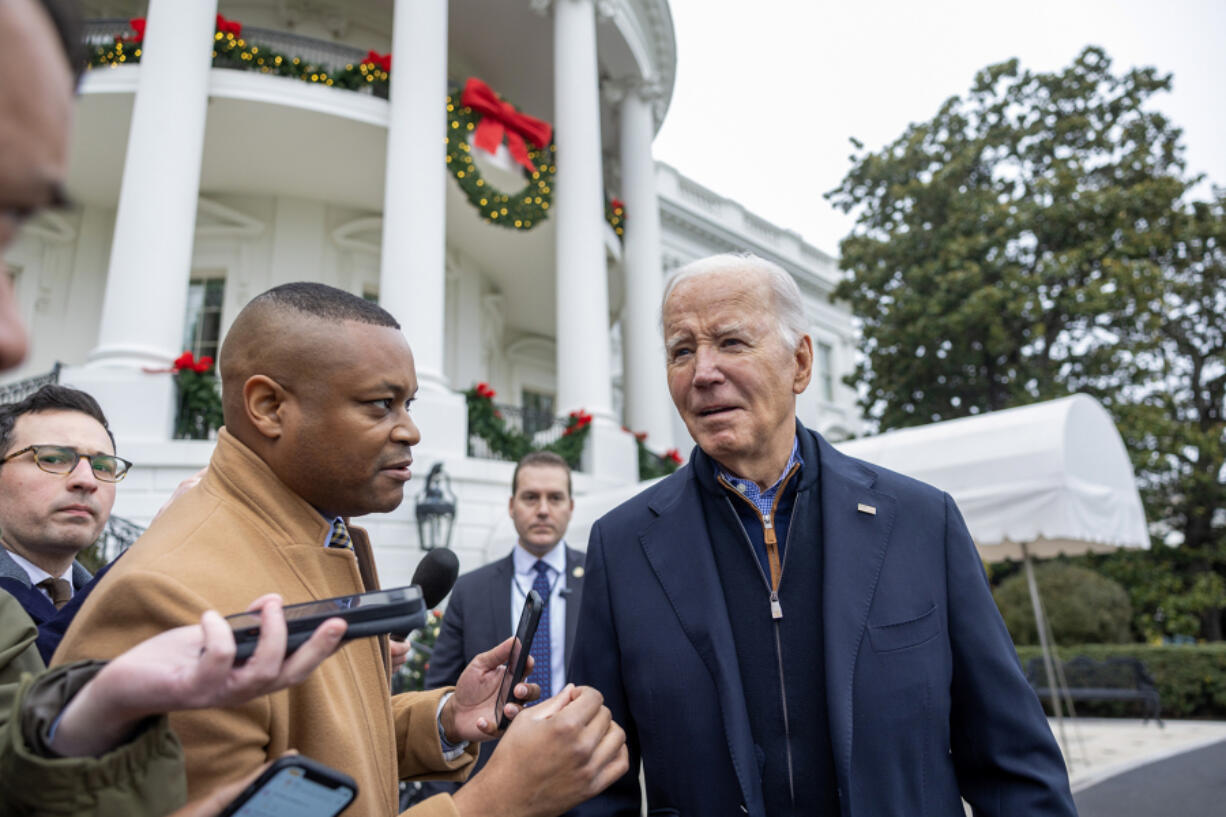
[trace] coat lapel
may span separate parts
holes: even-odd
[[[567,547],[565,551],[566,557],[566,575],[563,582],[570,593],[566,599],[566,617],[564,639],[564,667],[568,668],[578,622],[583,583],[583,576],[582,572],[585,561],[584,554]]]
[[[651,505],[651,510],[660,516],[640,533],[641,546],[684,633],[694,647],[715,682],[725,735],[738,781],[750,813],[762,813],[764,806],[743,689],[734,651],[728,647],[734,642],[726,604],[713,555],[692,466],[672,478],[678,490],[659,496]]]
[[[514,578],[513,557],[509,555],[497,562],[492,577],[492,584],[485,596],[486,600],[485,626],[491,637],[488,643],[492,645],[500,644],[504,640],[514,634],[518,622],[512,619],[511,607],[512,601],[512,582]]]
[[[841,454],[818,436],[820,449],[823,550],[823,610],[828,712],[832,745],[838,777],[845,788],[850,784],[853,734],[853,691],[856,658],[863,638],[880,571],[897,515],[897,503],[894,496],[872,489],[877,474],[865,464]],[[871,514],[860,510],[861,505],[871,506],[877,513]]]

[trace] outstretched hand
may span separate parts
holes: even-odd
[[[454,794],[454,804],[463,817],[496,814],[516,815],[520,817],[554,817],[598,794],[628,771],[629,765],[624,732],[613,720],[597,689],[569,685],[550,699],[522,713],[509,728],[491,756],[487,765]]]
[[[52,748],[63,755],[101,754],[121,742],[138,722],[148,716],[177,710],[234,706],[300,682],[321,662],[336,651],[347,625],[341,618],[327,619],[293,655],[286,656],[287,627],[279,595],[271,594],[257,599],[248,609],[261,615],[260,637],[253,655],[241,666],[234,666],[236,647],[231,628],[215,610],[204,612],[200,624],[176,628],[147,639],[111,661],[81,690],[64,711],[52,741]]]
[[[464,741],[480,742],[500,735],[494,709],[504,670],[511,655],[514,636],[493,648],[476,656],[463,671],[458,679],[455,692],[444,707],[440,719],[448,741],[454,744]],[[523,702],[531,702],[540,697],[540,685],[521,682],[513,690],[514,697]],[[521,706],[509,702],[503,707],[508,719],[512,719],[521,711]],[[526,674],[530,674],[533,666],[533,658],[528,656]]]

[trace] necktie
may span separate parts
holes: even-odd
[[[352,549],[352,541],[346,526],[342,519],[338,517],[334,522],[331,535],[327,546],[333,548]]]
[[[47,592],[57,610],[61,609],[72,597],[72,587],[69,581],[61,578],[47,578],[37,584],[37,586]]]
[[[541,597],[545,603],[530,652],[534,660],[534,669],[526,679],[527,682],[539,684],[541,693],[537,703],[551,697],[552,662],[551,657],[550,598],[551,588],[548,574],[549,566],[539,559],[534,566],[537,574],[532,587]]]

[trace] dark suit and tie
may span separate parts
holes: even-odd
[[[931,486],[841,454],[795,419],[795,395],[806,389],[813,355],[796,286],[784,270],[754,257],[716,256],[674,272],[662,312],[670,394],[697,445],[685,467],[597,520],[590,533],[584,598],[570,671],[572,682],[595,686],[627,736],[631,772],[577,811],[584,817],[640,815],[639,764],[643,762],[648,814],[727,817],[961,817],[963,796],[979,815],[1075,816],[1064,763],[993,602],[978,553],[951,498]]]
[[[15,597],[38,628],[37,646],[44,662],[48,662],[67,628],[91,589],[94,578],[85,567],[75,560],[72,564],[71,580],[46,580],[51,581],[63,581],[72,587],[56,588],[61,595],[68,590],[68,598],[57,605],[52,599],[54,591],[47,592],[33,584],[26,570],[13,559],[7,550],[0,548],[0,591],[5,591]]]
[[[537,452],[522,459],[516,469],[509,508],[519,539],[508,556],[460,576],[452,591],[443,616],[441,630],[430,657],[425,678],[426,689],[454,684],[471,659],[514,635],[528,591],[536,589],[547,603],[531,651],[536,663],[527,681],[541,685],[541,700],[559,692],[567,680],[565,670],[572,654],[584,581],[584,554],[569,547],[562,541],[573,507],[568,466],[556,455]],[[473,774],[477,774],[493,753],[497,740],[483,743]],[[422,791],[425,795],[457,789],[456,783],[426,783]]]

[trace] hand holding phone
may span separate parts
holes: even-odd
[[[406,633],[424,626],[427,613],[420,586],[406,586],[291,605],[283,608],[288,630],[286,655],[290,655],[306,642],[317,627],[327,619],[337,617],[344,619],[349,624],[342,641],[392,633]],[[253,652],[260,635],[260,616],[253,613],[239,613],[226,618],[234,632],[236,644],[236,664],[245,661]]]
[[[528,590],[510,655],[506,664],[495,704],[495,717],[499,730],[505,730],[509,724],[504,708],[507,703],[521,703],[514,695],[514,688],[524,680],[528,658],[544,606],[541,596],[534,590]]]

